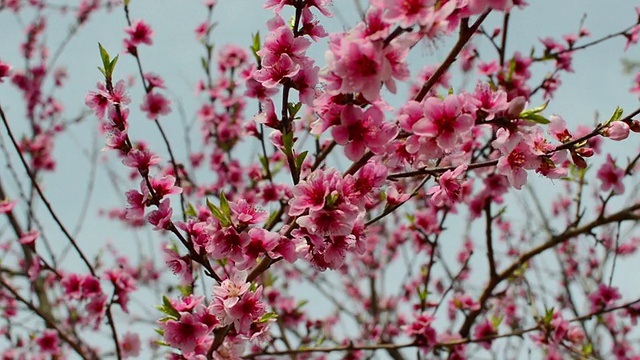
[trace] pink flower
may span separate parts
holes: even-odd
[[[342,189],[342,193],[347,202],[357,206],[361,209],[364,209],[367,202],[375,201],[372,192],[380,188],[385,183],[388,172],[387,166],[373,161],[368,161],[358,172],[356,176],[348,175],[343,179]]]
[[[33,230],[28,232],[22,233],[20,238],[19,241],[22,245],[28,246],[34,248],[35,246],[35,242],[38,238],[40,235],[39,231],[35,230]]]
[[[391,78],[391,67],[383,55],[382,42],[373,42],[356,34],[349,35],[351,36],[337,35],[330,36],[330,48],[326,56],[329,70],[335,78],[325,76],[325,80],[329,80],[334,83],[338,91],[344,93],[360,92],[368,102],[374,102],[379,98],[381,84]]]
[[[60,351],[58,333],[52,329],[48,329],[44,331],[41,337],[36,338],[36,342],[39,346],[42,353],[50,355],[57,355]]]
[[[88,274],[83,278],[81,280],[80,285],[83,298],[92,298],[102,294],[101,284],[99,279],[95,277]]]
[[[477,85],[475,90],[470,99],[477,108],[482,114],[486,120],[490,120],[494,119],[496,114],[508,110],[509,105],[507,101],[507,94],[503,91],[493,91],[489,83],[483,82],[479,82]]]
[[[147,118],[152,120],[157,118],[161,115],[168,115],[171,111],[171,106],[170,108],[171,101],[165,98],[162,94],[152,92],[145,95],[141,106],[141,110],[147,114]]]
[[[166,86],[164,85],[164,81],[159,75],[152,73],[145,73],[143,78],[147,81],[149,90],[150,91],[154,88],[159,88],[166,89]]]
[[[236,223],[243,225],[250,225],[260,223],[266,221],[269,215],[266,211],[257,208],[249,204],[246,199],[241,199],[238,201],[229,203],[230,208],[232,216]]]
[[[335,170],[317,170],[308,176],[306,180],[300,182],[293,188],[293,195],[289,202],[289,209],[288,214],[292,216],[297,216],[303,214],[306,210],[313,211],[319,210],[323,208],[325,204],[325,199],[329,194],[330,188],[334,187],[340,176]]]
[[[307,215],[299,217],[296,221],[299,225],[306,228],[312,233],[321,236],[326,236],[330,235],[337,236],[345,236],[350,234],[353,228],[354,222],[359,213],[358,207],[354,205],[344,203],[331,209],[324,209],[316,211],[312,211]]]
[[[607,155],[607,160],[601,167],[597,173],[597,176],[602,182],[600,189],[603,191],[609,191],[611,188],[616,194],[620,194],[624,193],[625,187],[622,181],[625,174],[625,170],[621,168],[616,167],[615,161],[610,155],[611,154]]]
[[[192,313],[193,309],[202,304],[203,299],[204,301],[204,296],[196,296],[190,293],[190,295],[182,297],[178,299],[171,299],[170,301],[172,306],[179,312],[187,312]]]
[[[455,95],[450,95],[442,101],[436,97],[430,97],[424,103],[424,109],[425,117],[413,125],[414,134],[434,138],[438,147],[445,151],[451,151],[466,138],[474,124],[474,120],[472,116],[462,112],[463,99],[459,96]]]
[[[141,348],[140,339],[139,335],[131,332],[127,332],[119,342],[121,350],[121,354],[123,358],[135,357],[139,356]]]
[[[0,214],[8,213],[11,212],[17,203],[17,201],[16,200],[10,201],[9,199],[5,199],[1,201],[0,202]]]
[[[90,109],[94,110],[97,118],[103,119],[110,103],[108,97],[109,95],[104,84],[105,83],[100,82],[97,84],[98,92],[90,91],[89,93],[85,98],[85,103]]]
[[[137,169],[140,173],[144,175],[148,174],[149,168],[154,165],[158,164],[162,160],[159,156],[151,152],[147,149],[140,150],[138,149],[133,149],[128,152],[126,157],[121,162],[126,166]]]
[[[194,29],[194,33],[196,34],[196,38],[199,42],[200,41],[205,37],[208,31],[210,24],[206,21],[201,23]]]
[[[566,127],[566,122],[561,116],[555,115],[551,115],[549,118],[550,122],[548,128],[549,133],[555,137],[558,140],[563,143],[569,142],[572,138],[571,134]]]
[[[210,332],[206,324],[198,322],[192,314],[187,312],[183,312],[178,321],[172,319],[165,322],[159,322],[160,327],[162,327],[164,331],[164,338],[167,343],[173,347],[181,350],[183,354],[193,352],[198,344],[204,340],[203,338]]]
[[[632,44],[636,44],[637,43],[639,38],[640,38],[640,24],[635,26],[628,32],[629,33],[624,34],[627,39],[627,41],[625,45],[624,51],[628,50],[628,49]]]
[[[606,285],[601,283],[599,285],[597,290],[589,295],[588,298],[591,304],[591,311],[595,312],[606,309],[607,307],[611,305],[617,300],[622,298],[616,287],[610,287]]]
[[[150,177],[149,181],[158,199],[162,199],[166,196],[173,194],[178,194],[182,193],[182,188],[175,186],[176,178],[170,175],[163,177],[160,179]],[[141,184],[141,187],[145,190],[145,196],[148,191],[146,185]]]
[[[214,259],[222,259],[229,258],[237,262],[242,262],[244,259],[244,249],[250,241],[249,235],[245,232],[238,233],[233,227],[229,227],[216,231],[212,241],[206,249]]]
[[[437,337],[436,331],[431,325],[435,319],[431,316],[425,313],[418,315],[412,323],[406,327],[405,332],[419,345],[428,349],[432,347],[436,343]]]
[[[255,292],[246,292],[236,304],[227,309],[228,315],[233,319],[234,327],[239,334],[248,335],[249,333],[251,324],[261,318],[266,313],[265,306],[261,300],[263,288],[260,285]]]
[[[496,140],[493,141],[493,146],[500,150],[503,154],[499,159],[496,168],[498,174],[505,175],[513,187],[519,189],[527,182],[527,174],[526,170],[530,170],[538,168],[540,164],[540,160],[538,156],[541,152],[530,145],[531,138],[524,134],[517,133],[512,136],[510,132],[504,128],[500,128],[496,133]]]
[[[409,28],[416,24],[425,25],[425,20],[431,17],[434,10],[435,0],[407,0],[403,1],[389,0],[380,0],[371,2],[379,8],[387,10],[383,18],[387,23],[396,24],[404,28]]]
[[[87,311],[88,315],[86,319],[88,321],[93,321],[94,328],[97,329],[105,315],[106,309],[107,296],[101,292],[92,297],[85,307],[86,312]]]
[[[220,72],[225,72],[226,70],[239,67],[243,65],[247,62],[247,52],[242,48],[238,46],[231,44],[227,44],[222,47],[222,49],[218,52],[217,59]]]
[[[64,274],[60,284],[64,289],[64,295],[70,299],[80,299],[82,295],[81,286],[81,282],[82,278],[77,274],[73,273]]]
[[[257,70],[253,73],[253,78],[267,88],[272,88],[277,86],[283,79],[295,76],[301,69],[300,65],[294,62],[288,54],[283,54],[270,66],[266,66],[261,69]]]
[[[493,325],[489,320],[485,320],[483,323],[476,325],[474,332],[474,338],[478,339],[493,336],[497,334],[497,332]],[[492,340],[488,340],[479,342],[477,343],[488,350],[491,349]]]
[[[193,280],[191,260],[190,256],[185,256],[181,257],[177,252],[170,248],[164,248],[164,260],[167,265],[171,270],[173,274],[177,275],[180,279],[181,284],[185,285],[190,284]]]
[[[506,11],[514,5],[514,0],[469,0],[468,8],[472,13],[476,14],[481,12],[488,7],[494,9],[502,11]]]
[[[231,278],[228,278],[222,281],[222,283],[218,286],[213,286],[213,293],[215,297],[225,298],[225,299],[242,296],[250,287],[250,283],[246,282],[247,272],[245,271],[236,271]],[[224,306],[232,306],[238,301],[234,300],[233,302],[226,302]]]
[[[124,312],[128,314],[128,309],[127,307],[129,299],[129,294],[136,289],[136,282],[134,278],[127,272],[119,268],[114,270],[112,268],[104,272],[104,277],[110,281],[114,287],[114,298],[113,302],[119,304]]]
[[[248,231],[250,242],[245,248],[245,254],[247,257],[247,261],[249,265],[253,265],[257,258],[264,254],[268,254],[274,259],[280,256],[272,252],[279,244],[282,237],[280,234],[260,228],[253,228]]]
[[[172,209],[170,203],[170,199],[167,198],[161,202],[157,210],[151,211],[147,216],[147,221],[151,224],[155,226],[153,230],[167,230],[171,228],[172,224],[171,219],[172,213]]]
[[[8,77],[11,73],[12,68],[11,67],[8,63],[6,63],[1,60],[0,61],[0,83],[4,82],[3,78]]]
[[[137,46],[143,43],[148,45],[152,45],[152,41],[151,37],[154,33],[150,26],[142,20],[139,19],[132,22],[131,26],[125,27],[125,32],[130,35],[129,42],[130,45]]]
[[[341,117],[341,124],[332,129],[332,135],[337,143],[341,145],[345,145],[345,154],[350,160],[355,161],[362,157],[368,147],[375,154],[380,153],[385,147],[398,133],[398,128],[394,124],[384,121],[384,113],[376,106],[370,106],[364,113],[361,107],[351,105],[346,107],[342,110]]]
[[[118,105],[127,105],[132,101],[126,92],[126,86],[124,80],[119,80],[113,88],[113,90],[106,95],[108,100],[111,104]]]
[[[439,185],[433,187],[427,191],[427,195],[431,195],[430,202],[435,206],[439,207],[445,204],[455,203],[460,201],[462,197],[462,187],[461,182],[458,178],[466,172],[467,168],[467,164],[460,164],[454,171],[448,170],[442,174],[438,180]]]

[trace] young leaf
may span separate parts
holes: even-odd
[[[297,157],[295,163],[296,163],[296,167],[298,170],[302,168],[301,167],[308,153],[308,151],[304,151]]]
[[[101,44],[102,43],[98,43],[99,47],[99,49],[104,69],[107,69],[109,64],[110,64],[110,57],[108,53]]]
[[[265,314],[259,319],[258,323],[264,323],[270,320],[271,319],[277,319],[278,315],[274,312],[270,312]]]
[[[617,121],[621,118],[623,113],[623,109],[618,106],[616,106],[616,108],[610,118],[604,125],[604,126],[608,126],[610,124],[615,121]]]
[[[302,103],[298,102],[299,103],[288,103],[288,108],[291,118],[295,118],[295,117],[301,108],[302,107]]]
[[[156,306],[157,309],[175,319],[179,319],[180,315],[178,311],[173,307],[169,299],[165,294],[163,297],[163,305],[159,306]]]
[[[219,220],[220,224],[224,227],[230,226],[231,225],[230,221],[226,218],[221,210],[207,199],[206,202],[207,206],[214,216]]]
[[[524,111],[519,117],[519,118],[529,120],[539,124],[549,124],[550,120],[547,119],[543,116],[536,113],[527,113],[526,115]]]
[[[224,192],[221,192],[220,197],[220,207],[222,212],[227,219],[231,219],[230,210],[229,204],[225,196]]]
[[[293,136],[294,136],[293,132],[287,132],[282,135],[282,140],[284,148],[283,152],[284,151],[285,155],[289,156],[292,152],[294,140]]]

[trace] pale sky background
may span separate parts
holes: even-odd
[[[139,52],[146,72],[156,72],[164,78],[174,102],[172,115],[161,118],[161,122],[174,136],[171,141],[180,162],[185,160],[181,124],[176,104],[181,102],[190,123],[199,103],[193,91],[195,83],[203,76],[199,60],[204,51],[195,38],[193,29],[206,18],[206,10],[199,0],[131,0],[131,19],[142,18],[154,28],[154,47],[140,46]],[[640,60],[640,47],[633,47],[623,54],[624,38],[617,38],[575,54],[573,63],[574,73],[561,75],[562,85],[544,114],[561,114],[573,129],[578,124],[593,125],[595,112],[599,112],[602,120],[607,119],[617,105],[630,112],[639,106],[638,96],[627,92],[632,85],[633,75],[622,73],[621,58]],[[586,15],[584,24],[591,33],[587,41],[621,30],[635,22],[636,14],[633,8],[639,2],[628,0],[530,0],[531,5],[523,11],[516,10],[512,13],[507,53],[517,50],[527,54],[534,45],[539,53],[542,47],[537,39],[549,36],[559,39],[561,35],[578,31],[582,17]],[[94,14],[87,25],[72,39],[57,64],[67,66],[69,77],[66,85],[58,94],[65,107],[67,116],[72,117],[85,109],[84,96],[101,79],[97,41],[113,55],[122,50],[123,29],[126,25],[122,8],[110,13]],[[79,217],[89,175],[89,162],[79,149],[90,149],[96,144],[100,149],[105,140],[87,131],[96,127],[96,120],[90,115],[85,123],[73,128],[71,135],[58,136],[55,147],[56,173],[45,175],[45,192],[56,211],[68,228],[73,229]],[[82,247],[92,254],[108,239],[125,253],[138,252],[135,237],[147,238],[147,231],[135,236],[125,229],[96,215],[98,209],[125,205],[124,195],[114,191],[104,167],[97,169],[95,188],[84,227],[77,237]],[[220,0],[213,14],[217,24],[213,37],[217,49],[230,42],[248,48],[252,34],[259,30],[264,38],[266,31],[265,23],[273,14],[261,8],[262,1],[246,0]],[[21,21],[12,13],[3,10],[0,14],[0,58],[17,68],[22,67],[17,48],[23,39],[23,23],[31,18],[32,13],[21,14]],[[137,86],[130,90],[133,101],[130,129],[131,138],[148,140],[156,152],[165,153],[154,125],[143,117],[138,108],[142,91],[137,78]],[[414,71],[425,65],[438,63],[445,58],[451,39],[444,39],[429,46],[420,44],[412,53],[409,62]],[[6,82],[0,85],[0,101],[16,133],[22,126],[23,103],[18,92]],[[331,19],[320,19],[331,33],[355,24],[357,14],[352,0],[334,0],[335,6],[339,6],[339,14]],[[72,21],[70,17],[56,17],[49,18],[46,34],[48,41],[54,48],[60,43]],[[116,70],[116,78],[137,74],[133,57],[122,54]],[[66,244],[61,234],[51,224],[49,217],[42,211],[41,221],[46,224],[48,237],[55,242]],[[5,170],[5,159],[0,159],[0,176],[10,195],[16,199],[15,185]],[[318,64],[322,67],[326,42],[326,38],[310,50]],[[637,137],[616,148],[618,153],[637,152],[640,142]],[[534,66],[534,78],[540,78],[554,67],[552,63]],[[502,15],[496,13],[489,17],[486,27],[490,30],[502,22]],[[477,41],[477,45],[485,57],[493,55],[486,41]],[[79,266],[76,256],[68,256],[66,266]],[[244,115],[250,118],[258,108],[249,104]],[[540,188],[550,186],[548,179],[533,182]],[[112,168],[123,173],[128,170],[111,160]],[[451,83],[456,90],[462,82],[459,77]],[[532,100],[532,107],[543,101],[539,98]],[[197,134],[193,139],[195,147],[201,140]],[[8,145],[8,138],[2,128],[2,138]],[[121,187],[125,192],[138,184]],[[158,303],[160,299],[148,299],[148,303]],[[113,160],[116,154],[102,154]],[[406,95],[400,94],[395,98],[403,99]],[[13,165],[19,165],[14,156]],[[155,241],[156,250],[161,242]],[[253,145],[244,148],[254,149]]]

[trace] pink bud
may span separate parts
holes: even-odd
[[[591,148],[578,148],[580,149],[576,149],[576,153],[584,157],[590,157],[594,155],[594,150]]]
[[[509,117],[514,118],[520,115],[524,109],[526,104],[526,100],[523,96],[519,96],[515,98],[509,103],[509,107],[507,112],[509,116]]]
[[[630,128],[628,124],[622,121],[615,121],[610,124],[610,126],[606,128],[603,134],[604,136],[609,138],[615,141],[619,141],[627,138],[630,132]]]

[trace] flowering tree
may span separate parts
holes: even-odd
[[[636,230],[640,216],[636,171],[640,151],[630,132],[640,132],[639,108],[629,112],[612,105],[610,118],[569,127],[561,115],[545,113],[563,77],[581,51],[617,37],[627,40],[624,50],[637,43],[640,30],[640,9],[617,32],[594,37],[581,23],[578,33],[542,39],[528,55],[507,49],[511,13],[527,11],[527,3],[517,0],[372,0],[365,6],[356,1],[362,17],[352,28],[329,33],[325,24],[332,15],[330,0],[266,0],[261,6],[272,14],[267,35],[254,32],[251,46],[225,45],[213,51],[215,0],[204,1],[205,20],[195,30],[203,50],[201,79],[196,85],[199,107],[180,111],[194,114],[200,128],[193,146],[188,123],[184,149],[170,123],[181,116],[162,75],[145,71],[154,60],[143,57],[145,48],[154,45],[154,30],[136,10],[135,1],[81,1],[78,7],[60,6],[44,0],[1,0],[0,12],[36,15],[25,26],[21,65],[1,60],[6,49],[0,49],[0,87],[21,93],[25,113],[5,111],[7,103],[0,99],[4,169],[0,178],[0,213],[3,217],[0,275],[1,342],[3,359],[168,357],[172,359],[378,358],[465,359],[484,352],[494,358],[517,358],[527,353],[550,359],[579,358],[638,358],[640,351],[635,336],[640,297],[616,285],[622,276],[615,266],[636,255],[640,239]],[[112,161],[91,163],[107,168],[113,184],[127,187],[119,192],[123,206],[101,213],[133,236],[143,229],[155,229],[152,249],[136,260],[119,240],[94,253],[65,224],[48,198],[47,176],[61,159],[53,155],[58,138],[81,122],[94,124]],[[96,85],[81,97],[64,100],[68,104],[84,103],[91,112],[69,119],[58,96],[68,74],[55,63],[66,45],[98,12],[119,11],[126,20],[121,54],[98,45]],[[441,39],[451,39],[447,57],[439,64],[409,64],[410,52]],[[47,43],[47,19],[73,16],[73,27],[51,56]],[[557,188],[557,197],[536,193],[529,185],[535,173],[546,186]],[[120,70],[126,60],[135,65],[140,88]],[[617,140],[626,144],[623,155],[606,149]],[[549,72],[540,79],[530,69],[540,63]],[[453,86],[455,75],[471,80],[472,86]],[[78,259],[72,267],[61,263],[68,252]],[[312,49],[325,49],[324,60],[311,58]],[[502,24],[492,31],[486,26],[492,18]],[[136,130],[151,121],[155,132]],[[630,91],[640,92],[640,74]],[[524,206],[514,203],[529,190]]]

